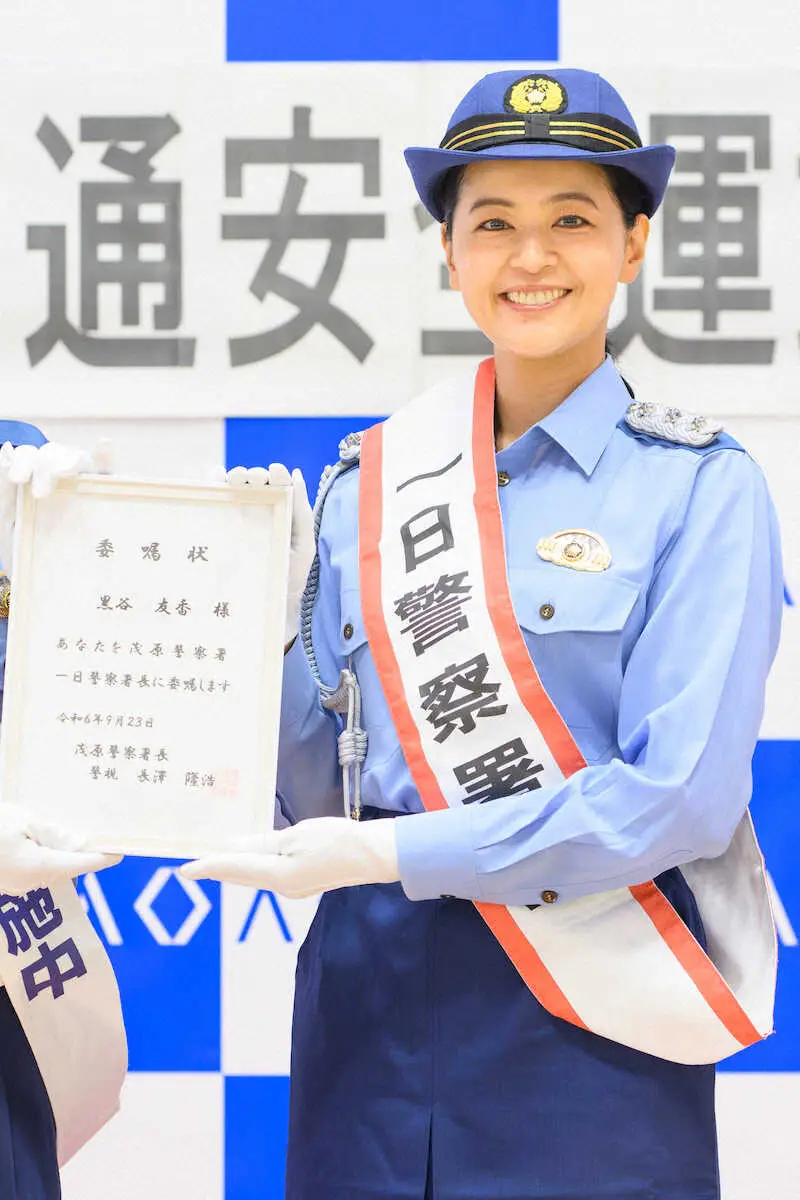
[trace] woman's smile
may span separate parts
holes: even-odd
[[[571,289],[558,288],[538,289],[528,288],[508,290],[500,293],[500,298],[509,307],[516,311],[527,313],[535,313],[552,310],[571,295]]]

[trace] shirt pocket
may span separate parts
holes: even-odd
[[[520,625],[531,632],[539,634],[572,633],[619,633],[626,624],[639,594],[640,584],[623,576],[600,572],[582,572],[552,564],[511,569],[510,582],[513,605]]]
[[[619,704],[624,664],[637,632],[629,626],[641,589],[639,582],[608,572],[589,573],[544,563],[510,570],[510,585],[515,613],[541,681],[573,735],[588,762],[605,761],[616,747]]]

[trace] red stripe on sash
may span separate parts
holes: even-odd
[[[518,925],[507,907],[483,902],[475,902],[476,907],[515,967],[526,985],[545,1010],[555,1016],[586,1030],[590,1029],[580,1018]]]
[[[493,427],[495,391],[494,359],[486,359],[479,366],[475,381],[473,428],[473,459],[475,482],[474,504],[479,531],[485,588],[489,612],[505,662],[511,674],[521,701],[539,728],[560,770],[566,778],[587,765],[561,716],[542,685],[528,651],[514,611],[508,583],[501,512],[498,499]]]
[[[448,806],[422,748],[420,736],[406,700],[401,674],[389,636],[383,612],[380,548],[383,508],[382,483],[383,429],[379,424],[366,431],[361,440],[359,492],[359,564],[362,613],[369,646],[406,762],[426,809],[437,810]]]
[[[541,684],[515,616],[507,580],[502,521],[497,492],[493,426],[495,401],[495,371],[493,358],[480,363],[475,382],[473,426],[473,460],[475,476],[475,510],[478,523],[488,608],[503,655],[523,704],[539,727],[552,754],[565,777],[584,767],[586,763],[569,730]],[[705,1001],[732,1036],[745,1047],[762,1039],[720,973],[694,938],[678,914],[652,881],[629,889],[633,897],[642,907]]]
[[[494,442],[495,373],[493,359],[486,359],[478,366],[474,390],[472,450],[475,485],[474,504],[480,540],[485,592],[490,616],[504,660],[511,674],[521,701],[538,726],[559,768],[566,777],[585,766],[585,761],[566,725],[544,689],[531,659],[516,617],[508,583],[502,519],[498,498]],[[588,1028],[577,1014],[508,910],[503,906],[479,903],[477,907],[531,991],[549,1012],[582,1028]]]
[[[733,994],[725,980],[694,937],[672,905],[653,881],[629,888],[633,897],[641,906],[665,942],[711,1009],[730,1034],[745,1047],[762,1040],[762,1036],[755,1027]]]
[[[447,803],[422,748],[420,736],[407,702],[401,674],[389,636],[383,610],[380,550],[383,505],[382,486],[382,427],[373,425],[364,435],[361,442],[359,492],[359,543],[360,589],[363,620],[370,650],[410,773],[426,810],[431,811],[447,808]],[[477,903],[476,907],[534,995],[547,1011],[583,1028],[588,1028],[581,1020],[516,923],[508,909],[501,905]]]

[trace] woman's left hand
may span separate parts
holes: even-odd
[[[201,858],[180,867],[180,874],[187,879],[210,879],[273,891],[289,898],[299,898],[347,886],[396,882],[400,879],[393,818],[361,822],[335,817],[305,819],[293,827],[242,841],[239,852]]]

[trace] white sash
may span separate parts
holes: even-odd
[[[494,454],[494,363],[488,359],[479,367],[474,386],[451,384],[430,391],[363,435],[360,458],[359,541],[362,608],[369,644],[408,766],[427,810],[479,799],[477,773],[464,764],[520,740],[528,758],[520,766],[521,788],[553,788],[587,764],[537,675],[514,613],[507,577]],[[708,937],[707,955],[654,882],[537,907],[476,905],[537,999],[553,1014],[617,1042],[672,1061],[697,1064],[721,1060],[771,1033],[777,955],[776,940],[763,863],[750,820],[745,814],[725,855],[681,867],[695,895]],[[468,736],[434,727],[427,718],[420,687],[480,654],[487,658],[485,678],[500,685],[495,700],[508,706],[500,717],[477,719]],[[437,590],[452,597],[426,622],[420,606]],[[439,507],[446,504],[450,533],[443,532]],[[436,641],[442,618],[448,621],[448,635]],[[451,537],[453,545],[446,553],[436,552]]]
[[[59,1165],[64,1165],[118,1110],[120,1092],[127,1068],[127,1049],[117,982],[104,948],[84,912],[78,894],[70,882],[18,898],[0,897],[0,976],[20,1020],[45,1083],[55,1119]]]

